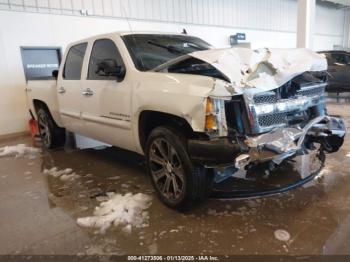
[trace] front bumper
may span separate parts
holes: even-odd
[[[330,152],[335,152],[340,148],[344,141],[347,130],[345,121],[341,118],[332,116],[319,116],[312,120],[306,125],[303,127],[291,127],[279,128],[273,131],[258,136],[248,137],[245,142],[250,149],[249,154],[252,162],[259,162],[272,161],[276,164],[280,164],[285,159],[297,154],[302,154],[312,142],[320,143],[325,151]]]
[[[188,148],[191,159],[196,163],[201,164],[207,167],[214,167],[230,166],[234,165],[238,168],[243,168],[250,163],[259,163],[271,161],[278,165],[284,160],[298,154],[304,154],[312,143],[316,142],[322,145],[323,149],[327,152],[334,152],[338,150],[343,143],[347,130],[345,121],[342,118],[333,116],[319,116],[312,120],[306,125],[302,127],[298,126],[290,127],[281,127],[269,132],[255,136],[248,136],[243,140],[238,139],[234,140],[226,138],[205,141],[199,140],[190,140],[188,143]]]
[[[231,166],[234,161],[235,157],[244,152],[243,147],[238,143],[233,142],[229,140],[226,136],[225,138],[221,138],[210,140],[198,140],[194,139],[188,141],[188,148],[189,154],[191,159],[194,163],[206,166],[215,166],[231,164]]]

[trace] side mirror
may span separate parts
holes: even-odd
[[[57,80],[58,76],[59,71],[57,70],[53,70],[52,72],[52,76],[55,80],[56,78]]]
[[[125,77],[126,71],[124,66],[117,66],[116,75],[117,79],[120,80],[121,80]]]
[[[116,61],[117,60],[111,59],[105,59],[98,63],[97,64],[97,68],[95,73],[100,76],[110,77],[113,76],[117,78],[118,79],[122,79],[125,75],[125,69],[123,66],[119,66]]]

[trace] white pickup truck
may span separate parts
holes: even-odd
[[[132,32],[117,32],[93,37],[70,44],[64,56],[59,71],[53,72],[54,80],[38,81],[28,81],[27,94],[30,110],[37,116],[41,137],[46,148],[62,147],[65,140],[65,129],[109,144],[145,155],[148,171],[158,196],[166,205],[179,210],[188,208],[209,195],[217,170],[226,168],[247,169],[260,163],[279,165],[282,161],[315,149],[329,153],[337,151],[342,145],[347,128],[341,118],[328,116],[325,109],[324,92],[327,81],[327,62],[322,56],[306,49],[265,49],[253,50],[240,48],[216,49],[197,37],[177,34]]]

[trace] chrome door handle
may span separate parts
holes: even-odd
[[[92,90],[90,88],[88,88],[86,89],[81,93],[85,96],[92,96],[94,94]]]
[[[62,94],[66,93],[66,90],[62,87],[60,87],[58,90],[59,95],[60,94]]]

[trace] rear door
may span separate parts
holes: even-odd
[[[84,58],[86,51],[87,47],[87,43],[80,43],[70,47],[66,56],[62,70],[60,70],[60,75],[58,79],[57,86],[57,94],[59,106],[59,110],[64,125],[68,130],[79,133],[82,131],[83,126],[83,122],[81,118],[81,105],[82,95],[81,78]]]
[[[97,39],[90,44],[89,51],[90,55],[86,70],[86,76],[82,83],[83,84],[82,109],[82,117],[84,121],[84,134],[89,137],[130,150],[134,150],[134,145],[131,128],[131,91],[132,93],[131,83],[125,75],[117,77],[113,72],[113,68],[118,68],[125,72],[126,68],[121,55],[114,39],[107,38]]]

